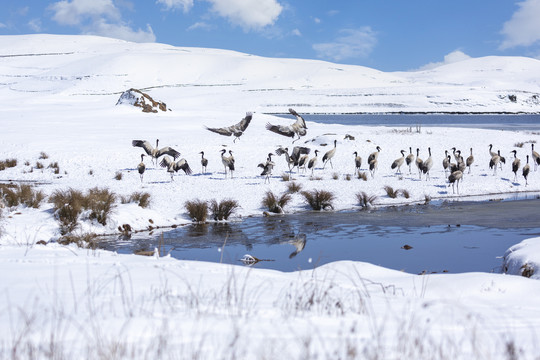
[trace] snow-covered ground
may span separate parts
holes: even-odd
[[[48,195],[56,190],[106,188],[121,196],[140,191],[151,193],[151,206],[145,210],[133,204],[117,204],[106,226],[85,219],[76,232],[113,233],[124,223],[138,230],[153,226],[167,226],[190,223],[184,205],[187,200],[237,199],[241,207],[235,217],[260,216],[264,210],[260,203],[267,190],[281,195],[288,185],[280,177],[287,169],[284,157],[274,156],[276,167],[268,185],[256,166],[280,145],[291,149],[293,140],[265,130],[266,123],[289,125],[295,120],[268,115],[293,108],[307,119],[307,135],[295,143],[320,152],[314,180],[308,172],[291,175],[305,190],[324,189],[335,193],[335,210],[358,208],[357,192],[378,196],[378,206],[425,201],[426,197],[456,200],[497,194],[540,191],[540,176],[532,164],[527,187],[519,169],[517,180],[511,170],[511,151],[515,149],[523,167],[532,145],[540,143],[540,133],[435,127],[423,129],[330,125],[309,122],[309,113],[339,112],[538,112],[540,108],[540,61],[529,58],[495,57],[472,59],[423,72],[384,73],[368,68],[304,60],[264,58],[222,50],[171,47],[159,44],[138,44],[96,37],[38,35],[0,37],[1,159],[17,159],[17,166],[0,171],[0,182],[31,183]],[[128,358],[485,358],[534,358],[538,352],[537,338],[540,310],[536,302],[540,287],[536,280],[502,274],[410,275],[362,263],[342,262],[329,264],[312,271],[289,273],[155,257],[126,256],[57,245],[60,232],[51,204],[45,201],[38,209],[20,207],[2,209],[0,247],[2,289],[0,339],[2,357],[25,358],[45,357]],[[136,169],[143,149],[130,146],[133,139],[149,140],[153,145],[158,137],[161,145],[176,148],[192,167],[194,175],[176,174],[174,178],[147,158],[143,184]],[[445,150],[460,149],[467,158],[471,147],[476,161],[454,195],[441,165]],[[515,246],[505,256],[509,273],[520,274],[525,264],[534,269],[540,266],[539,238]],[[430,180],[420,179],[415,168],[402,167],[403,175],[396,175],[389,165],[408,147],[420,149],[420,158],[427,159],[429,146],[434,163]],[[138,87],[172,110],[150,114],[128,105],[115,105],[122,91]],[[353,151],[363,157],[362,171],[368,173],[367,156],[381,146],[377,172],[365,181],[345,176],[354,173]],[[236,124],[250,110],[254,119],[238,141],[208,131],[203,126],[220,127]],[[225,179],[219,151],[232,149],[236,163],[234,178]],[[489,167],[489,143],[508,160],[496,174]],[[390,199],[382,188],[387,185],[410,192],[410,198]],[[338,141],[332,167],[321,168],[322,155],[333,147],[334,139]],[[308,211],[301,195],[295,194],[286,212]],[[207,173],[201,174],[200,150],[209,161]],[[56,162],[60,169],[58,175],[47,165]]]

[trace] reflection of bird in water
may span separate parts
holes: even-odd
[[[289,255],[290,260],[294,257],[303,250],[304,250],[307,240],[306,238],[306,234],[298,234],[294,239],[287,241],[287,243],[292,245],[297,249]]]

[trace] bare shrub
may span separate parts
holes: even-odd
[[[83,192],[71,188],[66,190],[57,190],[53,192],[49,198],[49,201],[53,203],[53,208],[55,211],[55,216],[60,223],[60,231],[62,235],[65,235],[72,232],[78,226],[78,218],[83,209],[84,197]]]
[[[13,186],[2,184],[0,186],[0,193],[6,205],[10,207],[13,206],[17,206],[21,204],[30,207],[35,208],[39,208],[39,207],[45,198],[44,192],[40,191],[36,191],[32,186],[28,185],[19,185]]]
[[[271,191],[267,191],[262,201],[262,205],[268,209],[268,211],[275,213],[282,213],[284,212],[283,208],[289,203],[292,198],[290,194],[286,193],[282,194],[279,198]]]
[[[344,177],[345,180],[350,181],[352,178],[351,174],[346,174]]]
[[[396,198],[398,196],[398,192],[400,192],[395,190],[390,186],[386,185],[385,187],[384,185],[384,189],[387,194],[390,198]]]
[[[17,159],[11,158],[13,159],[6,159],[2,161],[0,161],[0,171],[4,170],[7,168],[11,168],[17,166]]]
[[[223,200],[218,203],[215,199],[210,202],[210,210],[212,214],[212,218],[217,221],[218,220],[227,220],[232,213],[238,208],[240,207],[236,200],[228,199]]]
[[[198,199],[194,200],[185,202],[184,206],[188,212],[189,217],[195,222],[202,223],[206,222],[208,214],[208,202]]]
[[[302,185],[301,183],[291,182],[288,184],[287,185],[287,189],[288,193],[293,194],[293,193],[297,193],[302,190]]]
[[[39,159],[43,159],[44,160],[49,158],[49,155],[46,153],[42,151],[41,153],[40,151],[40,154]]]
[[[333,209],[333,202],[335,199],[335,195],[329,191],[323,190],[313,190],[311,191],[302,191],[301,193],[304,197],[306,201],[310,206],[314,210],[318,210],[316,211],[323,210],[329,208]]]
[[[359,172],[358,175],[358,179],[362,179],[361,180],[367,181],[368,177],[366,172]]]
[[[123,178],[123,173],[119,171],[118,170],[115,174],[114,179],[118,180],[122,180]]]
[[[139,206],[143,208],[147,208],[150,204],[150,199],[151,195],[149,193],[145,192],[135,192],[128,196],[122,196],[121,195],[120,200],[122,204],[135,203]]]
[[[375,201],[379,198],[375,195],[368,195],[364,192],[361,192],[356,194],[356,196],[360,205],[364,208],[369,208],[373,206]]]
[[[408,190],[404,189],[400,189],[396,191],[399,193],[401,193],[401,195],[407,199],[408,199],[410,198],[410,194]]]
[[[50,163],[48,167],[49,168],[53,169],[54,173],[54,174],[58,174],[60,173],[60,169],[58,163],[59,162],[53,162],[55,163]]]
[[[339,178],[339,174],[336,172],[335,171],[332,175],[332,177],[334,180],[338,180]]]
[[[106,225],[109,216],[113,208],[114,208],[117,197],[114,193],[107,189],[101,189],[97,188],[90,189],[85,199],[84,207],[90,210],[89,219],[93,220],[97,220],[101,225]]]
[[[43,163],[42,163],[38,161],[37,163],[36,161],[35,168],[38,169],[43,169],[44,167]]]

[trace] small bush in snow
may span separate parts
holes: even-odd
[[[361,192],[356,194],[359,204],[364,208],[368,208],[373,206],[378,197],[375,195],[368,196],[365,192]]]
[[[146,192],[135,192],[128,196],[121,196],[120,200],[122,204],[135,203],[139,206],[143,208],[147,208],[149,206],[150,202],[150,194]]]
[[[284,211],[283,209],[292,198],[290,194],[286,193],[282,194],[279,198],[271,191],[267,191],[262,201],[262,205],[268,209],[268,211],[275,213],[283,213]]]
[[[107,189],[101,189],[97,188],[90,189],[85,199],[84,207],[90,210],[89,219],[93,220],[97,220],[101,225],[106,225],[109,216],[111,212],[114,207],[117,196],[112,192]]]
[[[184,206],[188,212],[189,217],[195,222],[202,223],[206,222],[208,214],[208,202],[198,199],[194,200],[185,202]]]
[[[40,152],[40,154],[39,159],[43,159],[44,160],[49,158],[49,155],[48,154],[44,152]]]
[[[35,168],[38,169],[43,169],[44,167],[43,163],[42,163],[38,161],[39,162],[36,162]]]
[[[391,186],[386,185],[384,188],[385,191],[390,198],[396,198],[398,195],[399,191],[394,190]]]
[[[294,182],[291,182],[287,184],[287,190],[289,194],[300,192],[302,188],[302,184]]]
[[[329,191],[321,190],[314,190],[310,191],[302,191],[301,193],[304,197],[306,201],[311,207],[312,209],[317,211],[322,210],[329,208],[333,209],[333,202],[335,199],[335,195]]]
[[[23,205],[34,208],[38,208],[46,197],[42,191],[36,191],[32,186],[28,185],[21,185],[13,186],[1,184],[0,187],[0,194],[6,206],[14,206]]]
[[[408,190],[404,189],[401,189],[396,192],[403,194],[401,195],[407,199],[411,198],[410,197],[410,194]]]
[[[367,181],[368,177],[366,172],[359,172],[358,175],[358,179],[362,179],[361,180]]]
[[[122,172],[118,171],[115,174],[114,178],[117,180],[121,180],[123,179],[123,175]]]
[[[65,235],[72,232],[78,226],[78,218],[83,209],[84,197],[83,193],[81,191],[73,189],[66,190],[57,190],[49,197],[49,201],[53,203],[53,208],[55,211],[55,216],[60,223],[60,231],[62,235]]]
[[[15,159],[5,159],[7,160],[0,161],[0,171],[4,170],[7,168],[11,168],[17,166],[17,160]]]
[[[238,208],[240,207],[236,200],[228,199],[223,200],[218,203],[215,199],[210,202],[210,210],[212,214],[212,218],[217,221],[218,220],[227,220],[232,213]]]
[[[96,249],[97,245],[96,238],[97,240],[97,235],[92,233],[84,233],[86,234],[77,235],[69,234],[65,235],[58,239],[58,243],[64,245],[75,244],[79,247],[83,248]]]

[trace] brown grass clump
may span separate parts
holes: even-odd
[[[43,159],[44,160],[49,158],[49,155],[46,153],[42,151],[41,153],[40,151],[40,154],[39,159]]]
[[[13,158],[11,159],[6,159],[2,161],[0,161],[0,171],[4,170],[7,168],[11,168],[17,166],[17,159],[13,159]]]
[[[220,220],[227,220],[232,213],[238,208],[240,207],[236,200],[228,199],[223,200],[218,203],[215,199],[210,202],[210,210],[212,214],[213,219],[217,221]]]
[[[63,245],[76,244],[77,246],[82,248],[97,249],[97,235],[93,233],[84,233],[86,234],[76,235],[70,234],[62,236],[58,239],[58,243]]]
[[[323,210],[329,208],[333,209],[333,202],[335,199],[335,195],[329,191],[323,190],[313,190],[311,191],[302,191],[301,193],[304,197],[306,201],[310,206],[314,210],[318,210],[316,211]]]
[[[279,198],[271,191],[267,191],[262,201],[262,206],[266,207],[270,212],[277,213],[282,213],[284,212],[283,208],[289,203],[292,198],[290,194],[286,193],[282,194]]]
[[[359,203],[362,208],[369,208],[373,206],[375,201],[379,198],[375,195],[368,196],[365,192],[361,192],[356,194]]]
[[[55,217],[60,223],[60,231],[62,235],[65,235],[72,232],[78,225],[78,218],[83,209],[84,200],[84,196],[81,191],[73,189],[66,190],[57,190],[49,197],[49,201],[53,203],[53,208],[55,211]]]
[[[42,191],[36,191],[32,186],[28,185],[18,185],[14,186],[12,185],[0,184],[0,195],[3,199],[6,205],[10,207],[14,206],[23,205],[34,208],[38,208],[46,197]]]
[[[396,198],[398,196],[399,192],[399,191],[394,190],[391,186],[386,185],[384,188],[385,191],[390,198]]]
[[[117,197],[114,193],[107,189],[101,189],[97,188],[90,189],[85,199],[85,208],[90,209],[89,219],[99,221],[97,222],[103,225],[106,225],[109,216],[115,206],[115,204]]]
[[[123,175],[122,172],[118,171],[115,174],[114,179],[118,180],[119,181],[123,179]]]
[[[407,199],[411,198],[410,197],[410,194],[408,190],[404,189],[400,189],[396,192],[402,193],[400,194]]]
[[[366,181],[368,180],[367,172],[359,172],[358,175],[358,179],[360,179]]]
[[[189,217],[195,222],[202,223],[206,222],[208,213],[208,202],[201,200],[198,199],[194,200],[185,202],[184,206],[188,212]]]
[[[150,199],[151,195],[149,193],[145,192],[135,192],[128,196],[121,196],[120,200],[122,204],[135,203],[139,206],[143,208],[147,208],[150,204]]]
[[[293,181],[287,184],[287,192],[291,194],[300,192],[302,188],[302,184],[301,183],[297,183]]]

